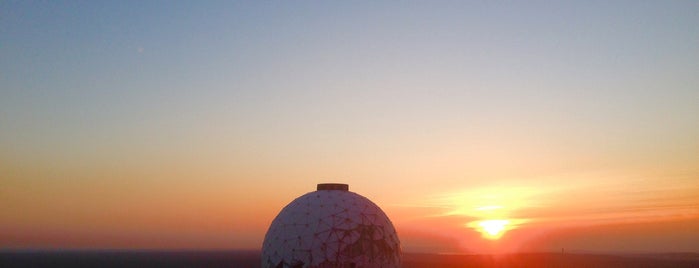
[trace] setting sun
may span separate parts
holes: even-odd
[[[506,226],[511,222],[507,220],[484,220],[482,221],[474,222],[468,225],[482,233],[483,237],[490,239],[499,239],[503,235],[506,230]]]

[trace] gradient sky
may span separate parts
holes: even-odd
[[[344,182],[382,207],[396,226],[405,251],[454,252],[522,251],[571,249],[609,251],[699,251],[699,1],[429,1],[419,2],[219,1],[0,1],[0,249],[39,248],[259,248],[266,229],[282,207],[320,182]],[[477,224],[484,220],[507,220],[506,231],[497,241],[480,235]]]

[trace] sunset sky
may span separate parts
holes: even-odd
[[[324,182],[341,182],[377,203],[393,221],[405,251],[454,253],[570,250],[629,252],[699,251],[699,2],[695,1],[327,1],[0,1],[0,249],[259,249],[270,222],[285,205]]]

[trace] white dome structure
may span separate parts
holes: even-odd
[[[378,206],[365,197],[349,191],[347,184],[318,184],[317,191],[308,193],[294,200],[281,210],[270,226],[263,243],[261,264],[263,268],[292,268],[347,267],[364,268],[377,267],[401,267],[401,252],[399,239],[390,220]]]

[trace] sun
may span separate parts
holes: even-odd
[[[499,239],[504,233],[509,222],[508,220],[484,220],[477,223],[479,231],[483,234],[484,238],[485,237],[489,239]]]

